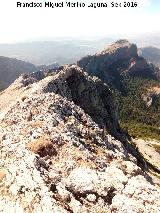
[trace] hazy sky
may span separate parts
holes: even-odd
[[[63,36],[96,36],[116,34],[130,34],[134,33],[155,32],[153,31],[160,32],[160,0],[137,0],[139,5],[138,8],[96,8],[98,9],[90,8],[54,8],[56,9],[48,8],[16,8],[16,0],[0,0],[0,43],[19,42],[27,40],[38,40],[48,38]],[[112,2],[113,0],[79,0],[79,2],[85,2],[87,5],[90,2]],[[32,2],[32,0],[25,0],[21,0],[21,2]],[[35,2],[44,2],[44,0],[33,0]],[[51,2],[61,2],[61,0],[54,0]],[[125,2],[122,0],[115,0],[117,2]]]

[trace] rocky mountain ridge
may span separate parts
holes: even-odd
[[[144,58],[139,56],[137,46],[134,44],[132,44],[125,40],[120,40],[101,52],[91,56],[86,56],[76,63],[91,75],[99,77],[102,81],[108,84],[116,94],[117,104],[119,107],[119,111],[120,119],[125,120],[136,120],[136,122],[140,122],[149,125],[154,125],[160,126],[159,120],[160,108],[160,98],[159,93],[155,92],[154,88],[160,88],[160,70],[152,64],[147,62]]]
[[[120,122],[122,127],[128,130],[129,133],[133,138],[140,139],[135,142],[135,145],[149,162],[157,168],[160,168],[160,165],[158,159],[160,147],[159,148],[160,134],[160,94],[159,90],[160,86],[160,70],[152,64],[146,61],[143,57],[139,56],[137,46],[125,40],[120,40],[110,46],[106,49],[94,55],[85,57],[76,63],[81,67],[87,72],[91,75],[95,75],[99,77],[102,81],[110,85],[115,95],[115,98],[117,105]]]
[[[87,56],[78,61],[77,64],[87,72],[91,75],[99,77],[101,80],[109,84],[113,87],[121,91],[125,90],[122,80],[123,76],[139,77],[147,79],[151,79],[156,80],[159,78],[159,73],[160,71],[155,68],[151,65],[142,57],[138,56],[138,50],[136,45],[130,43],[126,40],[119,40],[113,44],[108,47],[108,48],[101,52],[91,56]]]
[[[115,105],[110,88],[99,79],[95,77],[88,76],[81,68],[74,65],[64,66],[64,67],[48,76],[38,73],[31,75],[23,75],[18,79],[6,90],[0,94],[0,103],[3,103],[0,108],[0,200],[0,211],[6,213],[14,212],[36,213],[40,212],[44,213],[59,212],[88,213],[109,212],[115,213],[130,212],[136,213],[143,212],[155,213],[160,211],[160,190],[158,186],[158,182],[150,177],[147,173],[137,166],[137,159],[128,152],[121,142],[112,137],[122,133],[119,124]]]

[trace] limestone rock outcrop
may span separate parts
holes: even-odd
[[[113,44],[103,51],[92,56],[87,56],[78,61],[77,64],[87,72],[90,74],[88,75],[93,75],[97,76],[102,80],[107,83],[108,83],[118,90],[124,90],[123,85],[121,81],[122,79],[122,75],[127,75],[137,77],[149,78],[153,79],[157,79],[157,73],[156,68],[155,68],[147,62],[144,58],[139,56],[138,53],[137,46],[134,44],[129,43],[127,40],[119,40]]]
[[[67,98],[72,101],[77,105],[81,107],[86,113],[90,115],[95,122],[102,128],[105,128],[111,134],[116,137],[120,137],[122,134],[118,121],[118,116],[116,111],[116,107],[114,101],[110,88],[99,79],[95,77],[91,77],[86,73],[80,68],[75,65],[65,66],[64,69],[57,74],[53,76],[47,84],[43,85],[43,92],[53,92]]]
[[[106,124],[106,128],[112,135],[120,133],[116,110],[110,89],[97,78],[88,76],[85,72],[75,65],[65,67],[60,71],[51,76],[40,78],[33,76],[22,76],[9,88],[0,95],[0,100],[6,97],[1,108],[0,121],[0,212],[9,213],[15,212],[30,213],[30,212],[37,213],[68,213],[93,213],[104,212],[108,213],[115,212],[136,212],[134,213],[145,212],[156,213],[160,211],[160,188],[155,184],[150,176],[137,166],[137,159],[129,154],[121,142],[104,130],[104,124]]]

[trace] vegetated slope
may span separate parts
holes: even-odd
[[[89,76],[78,67],[74,65],[66,66],[58,72],[54,72],[52,76],[32,75],[25,75],[16,80],[11,86],[0,95],[0,102],[3,98],[5,93],[9,95],[9,89],[16,88],[10,91],[13,97],[15,92],[20,95],[10,104],[8,99],[5,103],[9,108],[1,107],[0,134],[0,146],[1,150],[0,155],[0,211],[7,213],[14,212],[37,213],[68,212],[72,213],[81,212],[83,213],[88,212],[94,213],[101,212],[115,213],[130,212],[147,212],[154,213],[159,211],[160,207],[160,192],[159,188],[149,176],[137,166],[137,159],[127,152],[122,143],[106,132],[108,131],[113,135],[122,134],[119,125],[113,97],[109,87],[97,78]]]
[[[0,56],[0,90],[4,89],[10,85],[14,80],[18,78],[21,74],[26,73],[30,73],[34,72],[38,70],[33,64],[26,62],[11,58],[7,58],[7,57]]]
[[[77,64],[90,74],[98,76],[101,80],[107,83],[111,86],[115,93],[115,95],[119,109],[119,114],[121,122],[125,128],[127,126],[132,136],[147,137],[159,139],[160,131],[159,129],[160,125],[160,93],[153,88],[160,88],[160,70],[149,63],[142,57],[138,56],[136,44],[131,44],[125,40],[120,40],[113,44],[107,49],[103,51],[92,56],[88,56],[81,59]]]
[[[145,47],[140,49],[140,54],[150,62],[151,62],[155,65],[159,67],[160,67],[160,49],[155,47],[149,46],[151,47]]]

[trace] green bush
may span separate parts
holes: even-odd
[[[129,122],[125,122],[127,123],[123,122],[121,123],[121,127],[127,129],[130,135],[134,138],[151,139],[160,140],[160,129],[154,126],[148,125],[142,123],[138,123],[135,121],[131,121]]]

